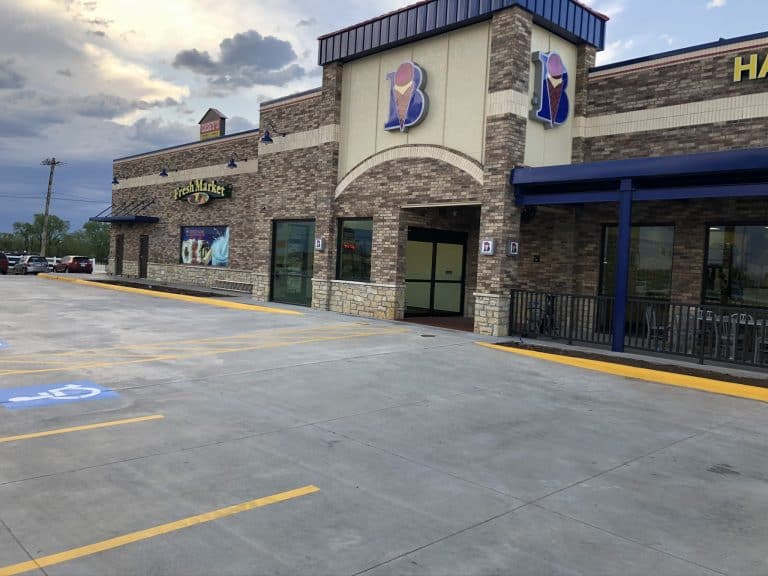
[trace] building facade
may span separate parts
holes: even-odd
[[[409,315],[459,315],[474,318],[475,332],[494,335],[508,334],[512,290],[527,289],[588,294],[618,294],[691,303],[712,301],[768,307],[768,164],[761,165],[768,142],[768,34],[729,40],[596,68],[595,53],[602,48],[607,19],[572,0],[520,0],[486,1],[429,0],[320,38],[319,59],[323,72],[321,88],[260,104],[260,130],[230,135],[215,134],[218,111],[209,111],[201,121],[201,141],[115,160],[112,211],[99,219],[112,222],[110,269],[114,274],[243,290],[259,298],[369,317],[399,319]],[[750,164],[738,152],[746,149],[760,156]],[[699,189],[712,183],[721,186],[722,193]],[[617,195],[624,184],[629,205]]]

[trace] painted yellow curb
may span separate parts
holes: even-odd
[[[39,274],[38,277],[53,280],[130,293],[139,294],[160,298],[170,299],[218,307],[240,310],[245,310],[275,314],[292,315],[296,315],[300,316],[304,314],[296,311],[269,307],[217,300],[207,298],[162,292],[144,289],[108,284],[102,282],[90,281],[74,278],[55,276],[47,274]]]
[[[662,384],[699,390],[717,394],[760,401],[768,403],[768,389],[753,386],[706,378],[631,366],[603,361],[566,356],[498,345],[481,342],[476,342],[479,346],[557,363],[610,374]]]

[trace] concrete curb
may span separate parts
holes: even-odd
[[[760,401],[768,404],[768,388],[747,384],[743,384],[694,375],[684,374],[657,369],[634,366],[603,360],[597,360],[520,348],[504,345],[476,342],[477,345],[487,348],[594,371],[667,385],[693,389],[723,395]]]
[[[37,277],[46,279],[123,292],[175,300],[224,308],[275,314],[302,316],[301,312],[277,308],[232,302],[197,296],[192,296],[162,292],[146,289],[114,285],[103,282],[83,280],[78,278],[61,277],[42,273]]]

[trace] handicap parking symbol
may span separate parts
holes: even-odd
[[[6,389],[0,389],[0,402],[6,409],[20,409],[45,406],[55,404],[65,404],[80,401],[114,398],[119,397],[116,392],[108,388],[102,387],[89,381],[78,381],[74,382],[29,387]]]

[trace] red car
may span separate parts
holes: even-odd
[[[7,257],[4,253],[0,252],[0,274],[4,275],[8,273],[9,265],[9,263]]]
[[[69,255],[70,256],[65,256],[58,262],[54,264],[53,268],[54,272],[63,273],[86,273],[91,274],[93,271],[92,262],[88,257]]]

